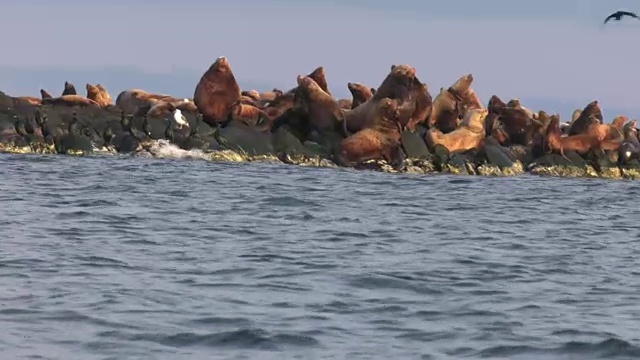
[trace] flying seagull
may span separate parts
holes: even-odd
[[[604,20],[604,25],[608,22],[613,19],[617,21],[620,21],[623,16],[627,16],[632,17],[638,19],[640,19],[640,17],[634,13],[633,12],[623,11],[618,11],[610,15]]]

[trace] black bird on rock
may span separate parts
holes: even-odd
[[[640,17],[636,14],[632,12],[624,11],[618,11],[610,15],[604,20],[604,24],[605,24],[611,20],[613,20],[620,21],[623,16],[626,16],[638,19],[640,19]]]

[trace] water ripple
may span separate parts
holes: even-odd
[[[157,159],[0,155],[0,198],[5,206],[0,221],[0,327],[0,353],[7,358],[115,359],[128,358],[185,359],[218,357],[232,359],[381,358],[424,359],[500,358],[519,359],[636,359],[640,357],[640,270],[640,228],[628,214],[635,207],[640,188],[632,183],[582,179],[457,177],[452,175],[424,176],[258,164],[225,164]]]

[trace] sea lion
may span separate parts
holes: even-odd
[[[63,93],[62,91],[62,96],[69,95],[77,95],[77,92],[73,84],[72,84],[67,81],[65,81],[64,86]]]
[[[338,102],[339,106],[343,109],[349,110],[353,108],[353,103],[351,99],[339,99]]]
[[[577,109],[572,113],[571,122],[572,122],[578,119],[582,112],[582,109]]]
[[[99,106],[103,108],[108,106],[111,105],[107,99],[105,99],[100,90],[97,86],[87,83],[86,85],[86,89],[87,93],[86,98],[87,98],[96,102]]]
[[[349,90],[353,97],[351,105],[351,109],[355,108],[369,99],[373,96],[373,91],[372,93],[371,88],[364,85],[360,83],[354,82],[348,82],[347,86]]]
[[[194,102],[203,117],[203,121],[209,125],[214,127],[227,121],[232,109],[240,102],[241,96],[241,91],[231,68],[229,60],[225,57],[221,56],[214,61],[214,62],[202,76],[195,89],[194,96]]]
[[[534,113],[529,109],[521,105],[521,103],[519,99],[515,98],[509,101],[506,105],[511,108],[519,109],[525,112],[525,113],[528,117],[532,118],[534,117]]]
[[[617,151],[618,149],[625,140],[625,134],[624,130],[626,122],[628,121],[628,117],[622,115],[615,117],[611,124],[600,124],[594,125],[594,129],[593,131],[598,133],[598,137],[604,139],[600,145],[600,149],[604,150],[608,150]]]
[[[507,104],[502,101],[497,95],[492,95],[488,103],[487,108],[488,109],[490,113],[498,113],[498,109],[501,108],[507,107]]]
[[[134,114],[139,111],[140,108],[147,107],[146,112],[154,104],[149,100],[159,100],[169,98],[171,98],[171,95],[150,93],[141,89],[132,89],[123,91],[116,97],[116,106],[127,114]]]
[[[410,97],[412,89],[415,84],[414,80],[416,75],[415,68],[408,65],[392,65],[390,71],[386,77],[382,82],[373,96],[349,112],[346,117],[346,129],[352,132],[358,131],[374,125],[377,120],[381,119],[378,101],[387,98],[396,100],[399,105],[411,100]],[[407,124],[408,120],[400,119],[400,120]]]
[[[255,101],[259,101],[260,99],[260,94],[258,91],[254,90],[249,90],[247,91],[241,91],[241,95],[244,96],[245,96]]]
[[[428,121],[429,128],[435,128],[445,134],[453,131],[458,127],[459,123],[461,111],[454,95],[445,88],[441,88],[439,93],[438,93],[433,101],[432,109],[430,117]]]
[[[433,101],[432,97],[428,91],[427,84],[420,82],[416,75],[413,82],[410,92],[410,97],[409,101],[401,104],[400,112],[401,114],[401,121],[404,127],[411,132],[415,132],[417,126],[427,121],[427,120],[431,113],[433,105]]]
[[[640,143],[638,139],[638,132],[636,128],[637,122],[636,118],[630,122],[625,125],[623,129],[624,135],[624,140],[618,148],[618,165],[626,164],[633,159],[638,159],[640,152]]]
[[[495,110],[499,116],[499,120],[503,125],[503,127],[509,140],[507,144],[500,144],[503,145],[512,145],[514,144],[526,146],[531,145],[534,135],[539,132],[542,127],[542,123],[540,121],[532,119],[527,112],[520,108],[510,107],[496,108]]]
[[[462,76],[452,85],[447,89],[441,88],[439,93],[433,101],[431,114],[428,120],[429,127],[435,127],[445,134],[455,130],[466,112],[470,109],[482,109],[484,107],[471,85],[474,79],[472,74],[467,74]]]
[[[256,126],[262,116],[267,117],[266,113],[257,107],[253,105],[245,104],[239,104],[233,108],[230,115],[233,120],[242,122],[249,126]]]
[[[598,130],[599,120],[595,117],[588,117],[585,131],[578,134],[562,137],[559,125],[559,117],[553,117],[547,129],[545,141],[551,151],[558,151],[565,159],[564,150],[572,150],[580,154],[585,154],[592,150],[597,149],[604,139]]]
[[[40,88],[41,99],[50,99],[52,98],[51,94],[46,91],[47,90],[41,89]]]
[[[280,94],[266,104],[266,106],[262,108],[267,115],[270,122],[274,122],[278,118],[284,116],[287,112],[293,108],[298,87],[297,86],[283,93],[279,90],[275,89],[273,91]],[[307,76],[314,80],[324,91],[328,93],[325,89],[327,86],[326,78],[324,76],[324,70],[322,67],[318,67],[311,72]]]
[[[361,130],[354,134],[344,139],[340,143],[337,158],[339,164],[346,166],[372,159],[382,158],[389,163],[394,162],[394,155],[400,151],[401,141],[401,127],[399,120],[398,101],[395,99],[385,98],[379,100],[374,103],[377,107],[377,112],[376,117],[381,118],[374,126]]]
[[[319,66],[311,72],[308,76],[309,77],[315,81],[322,90],[326,93],[330,95],[332,95],[328,88],[328,84],[326,78],[325,70],[323,66]]]
[[[42,102],[43,105],[47,104],[51,105],[73,107],[73,106],[86,107],[91,106],[100,107],[98,103],[95,101],[79,95],[64,95],[59,97],[48,99],[43,99]]]
[[[452,132],[445,134],[437,129],[430,129],[425,135],[425,140],[431,149],[438,144],[443,146],[451,152],[461,151],[462,152],[473,149],[478,149],[481,145],[482,141],[485,136],[485,129],[484,127],[485,119],[488,114],[488,110],[483,108],[472,108],[467,111],[460,127]]]
[[[15,98],[21,101],[23,101],[32,105],[36,106],[41,105],[42,101],[42,99],[34,97],[28,96],[23,96]]]
[[[149,117],[164,117],[169,115],[176,109],[182,110],[180,112],[192,113],[196,114],[198,110],[193,101],[185,98],[180,100],[175,101],[171,98],[168,97],[160,100],[154,99],[149,99],[148,102],[149,105],[140,107],[138,111],[133,115],[137,117],[145,115]]]
[[[603,116],[597,100],[595,100],[586,105],[584,109],[581,112],[577,119],[571,122],[568,133],[570,135],[575,135],[580,134],[586,131],[590,123],[589,119],[592,117],[596,118],[601,124],[603,121]]]
[[[259,95],[258,101],[259,100],[263,102],[269,102],[273,101],[280,96],[283,95],[283,91],[275,88],[271,91],[268,91],[257,94]]]
[[[473,74],[467,74],[462,76],[451,86],[447,90],[455,96],[457,101],[462,102],[463,107],[462,110],[465,114],[467,109],[473,108],[480,109],[484,107],[477,95],[471,86],[474,80]]]
[[[104,103],[106,103],[105,107],[111,105],[113,105],[113,101],[109,93],[106,89],[105,87],[98,83],[96,86],[99,90]]]
[[[321,133],[328,131],[339,131],[342,129],[345,116],[345,110],[341,108],[337,101],[328,93],[322,89],[320,85],[309,76],[298,75],[297,78],[300,100],[303,104],[303,108],[307,111],[308,116],[309,130],[315,130]]]

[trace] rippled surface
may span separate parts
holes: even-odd
[[[409,175],[263,164],[224,164],[201,161],[20,155],[0,155],[2,211],[0,231],[0,351],[3,359],[212,359],[421,359],[499,358],[520,359],[640,359],[640,295],[638,182],[533,177],[503,178]]]

